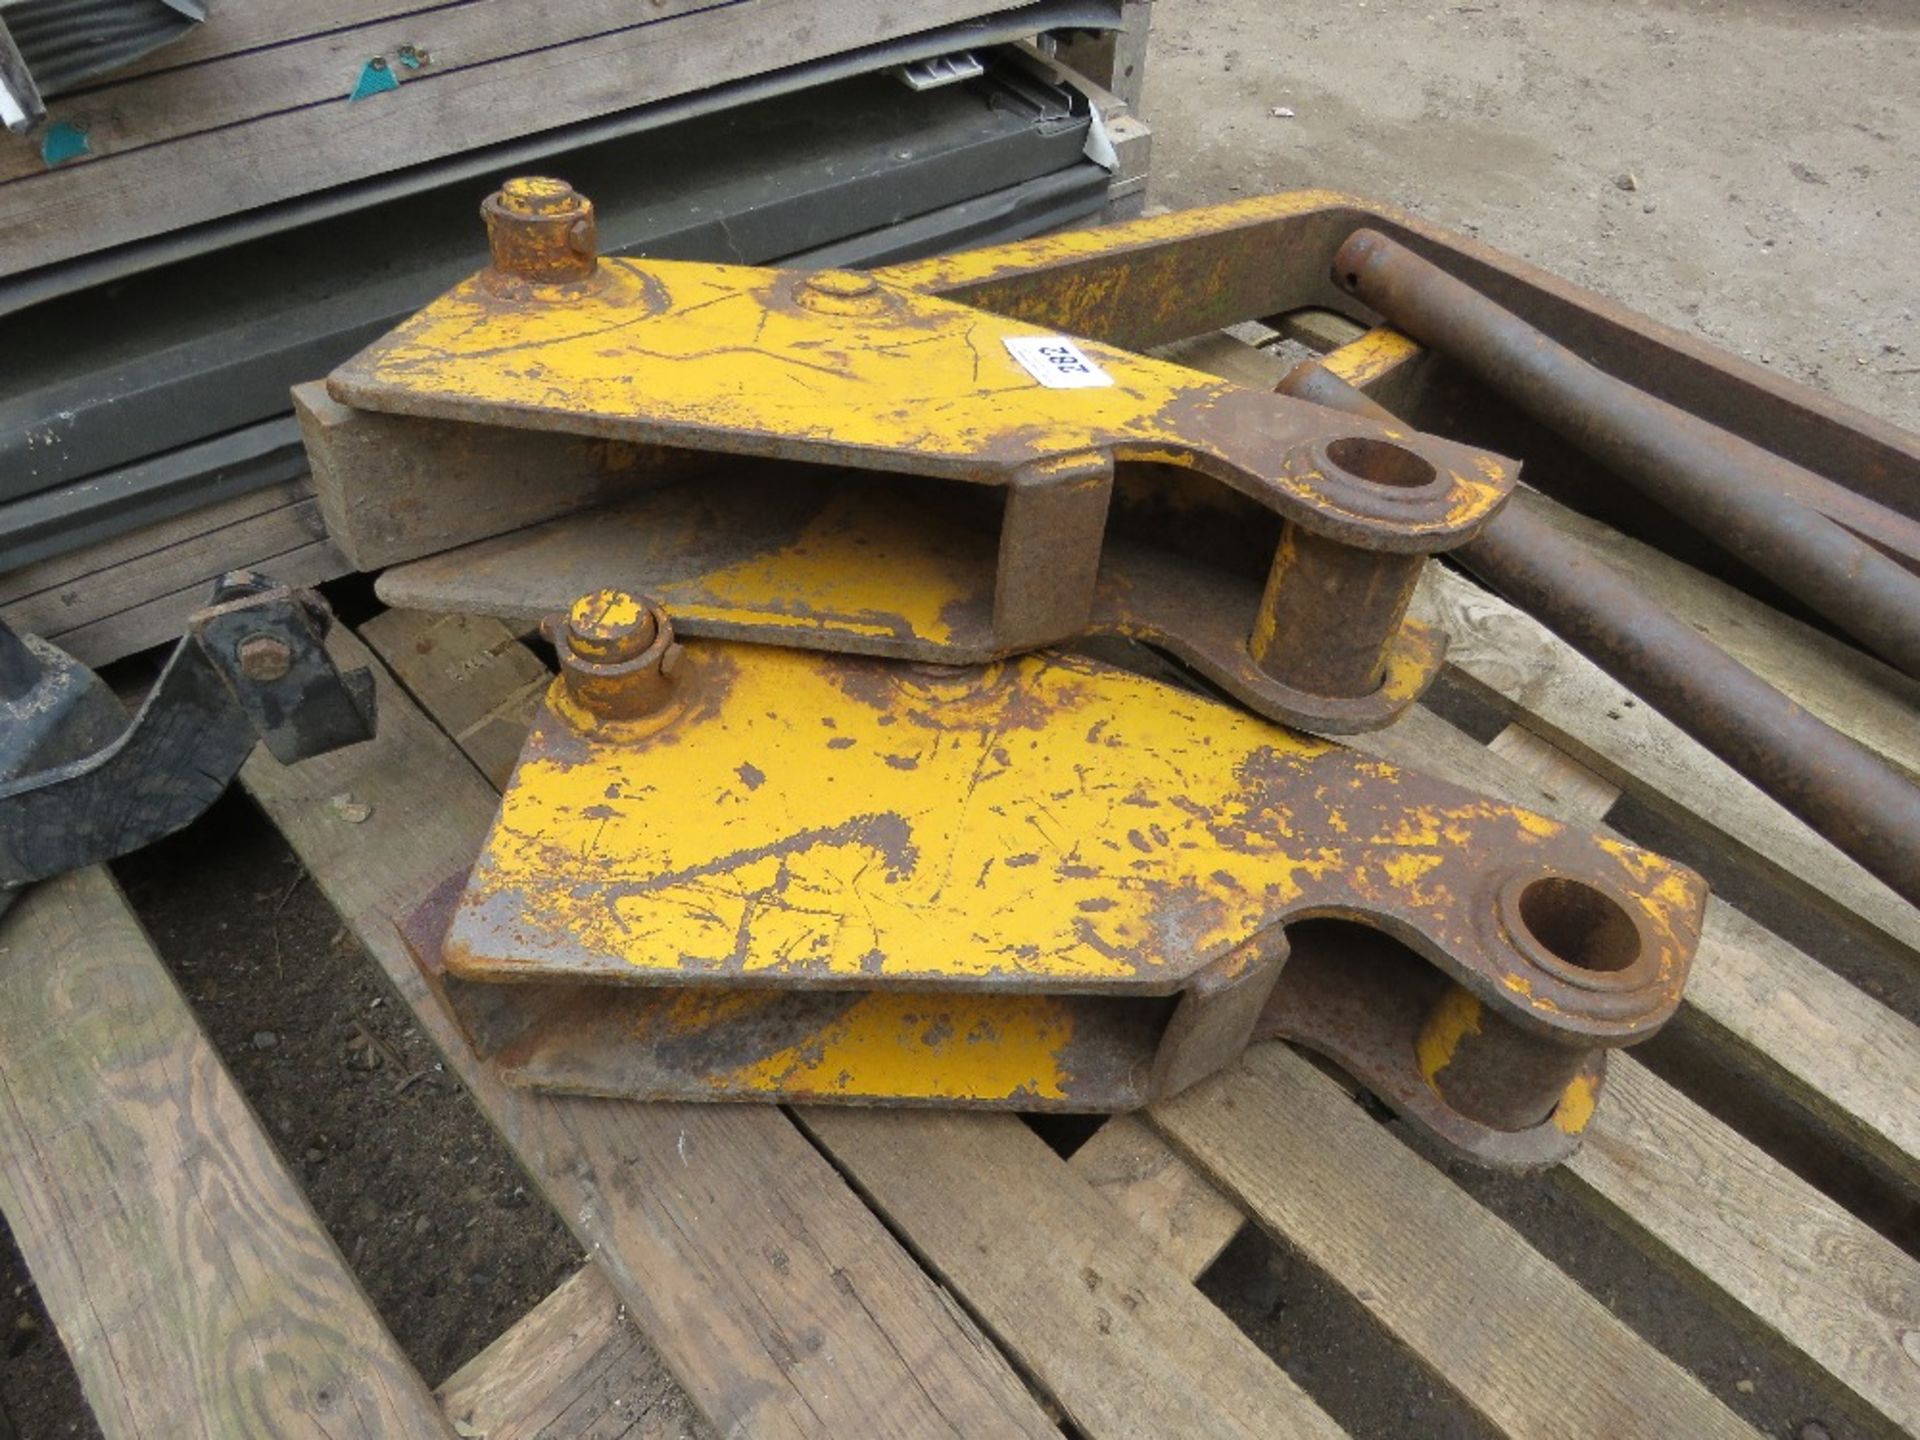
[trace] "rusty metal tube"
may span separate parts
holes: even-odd
[[[1361,228],[1348,238],[1334,258],[1334,280],[1397,328],[1457,362],[1488,386],[1786,589],[1868,648],[1912,676],[1920,677],[1920,578],[1868,543],[1800,502],[1793,493],[1830,482],[1596,368],[1458,279],[1376,231]]]
[[[1920,790],[1905,774],[1808,712],[1656,603],[1585,548],[1561,535],[1516,496],[1471,543],[1451,553],[1503,596],[1534,616],[1910,902],[1920,904]],[[1281,391],[1353,414],[1391,421],[1393,415],[1316,362],[1306,362],[1282,381]]]
[[[1371,695],[1380,686],[1391,649],[1426,560],[1426,555],[1369,552],[1320,537],[1291,524],[1282,535],[1249,643],[1249,651],[1261,669],[1283,683],[1311,694],[1356,697]]]

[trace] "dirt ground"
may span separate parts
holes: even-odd
[[[1908,428],[1920,428],[1920,273],[1914,236],[1920,224],[1920,6],[1908,0],[1258,0],[1161,0],[1156,9],[1143,111],[1153,127],[1152,199],[1176,207],[1299,185],[1325,185],[1412,208]]]
[[[1501,0],[1430,4],[1361,0],[1160,0],[1143,110],[1155,128],[1153,200],[1178,206],[1307,183],[1341,188],[1414,208],[1893,420],[1920,428],[1920,271],[1912,238],[1920,217],[1920,7],[1911,0],[1632,0]],[[233,796],[190,832],[116,868],[164,957],[405,1350],[431,1381],[442,1380],[579,1263],[575,1246],[459,1091],[277,837],[246,801]],[[1549,1182],[1493,1178],[1450,1172],[1770,1436],[1842,1440],[1865,1433],[1758,1338],[1739,1333]],[[1296,1258],[1249,1234],[1232,1246],[1203,1287],[1357,1437],[1477,1437],[1490,1433],[1334,1287]],[[0,1440],[97,1434],[11,1244],[0,1255]],[[699,1433],[683,1398],[663,1376],[636,1399],[663,1436]],[[1911,1242],[1911,1214],[1886,1226]],[[1863,1211],[1882,1202],[1863,1179]]]

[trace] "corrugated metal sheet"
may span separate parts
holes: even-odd
[[[207,18],[204,0],[9,0],[0,0],[0,13],[43,96],[53,96],[134,61],[183,34]]]

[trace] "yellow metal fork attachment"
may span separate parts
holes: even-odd
[[[1644,1037],[1672,1013],[1697,935],[1704,889],[1690,871],[1642,851],[1310,739],[1226,705],[1087,658],[1045,651],[982,667],[921,666],[727,642],[679,643],[665,614],[623,595],[587,597],[553,634],[565,659],[469,881],[448,886],[403,926],[418,956],[510,1080],[535,1087],[644,1098],[930,1103],[1039,1110],[1127,1110],[1212,1072],[1259,1036],[1288,1035],[1333,1054],[1406,1113],[1466,1154],[1505,1164],[1544,1164],[1567,1152],[1591,1111],[1606,1048]]]
[[[1112,334],[1160,335],[1174,323],[1161,272],[1254,297],[1261,225],[1313,221],[1326,197],[1274,201],[1120,239],[1084,236],[865,276],[598,257],[590,204],[557,181],[517,181],[486,204],[494,262],[330,377],[333,401],[376,412],[404,448],[407,423],[544,430],[641,447],[657,457],[706,457],[604,509],[415,562],[381,581],[389,598],[545,617],[562,664],[477,862],[402,919],[410,947],[480,1050],[515,1084],[607,1096],[1110,1111],[1180,1090],[1262,1038],[1287,1037],[1328,1054],[1440,1142],[1486,1163],[1531,1167],[1565,1156],[1592,1115],[1608,1049],[1648,1036],[1676,1007],[1705,904],[1699,877],[1657,855],[1377,762],[1274,722],[1332,734],[1387,724],[1439,667],[1444,637],[1405,614],[1425,558],[1473,539],[1513,489],[1513,466],[1481,450],[1236,385],[1071,332],[1078,316]],[[1056,647],[1089,635],[1144,640],[1179,657],[1246,709]]]
[[[660,598],[686,633],[953,663],[986,661],[1090,633],[1122,634],[1169,648],[1244,703],[1269,716],[1333,734],[1383,725],[1419,694],[1439,666],[1443,637],[1404,613],[1424,557],[1468,541],[1512,490],[1512,466],[1470,446],[1359,420],[874,277],[594,256],[590,204],[554,182],[519,181],[488,203],[495,262],[335,372],[327,384],[335,401],[393,415],[563,432],[719,458],[679,483],[655,486],[591,523],[561,524],[547,549],[513,546],[509,610],[559,610],[585,590],[609,583]],[[446,560],[470,591],[492,557],[462,553]],[[1198,536],[1208,515],[1222,538],[1185,546],[1160,544],[1171,527]]]

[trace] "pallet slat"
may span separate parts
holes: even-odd
[[[174,68],[158,75],[127,77],[87,93],[48,102],[49,121],[81,124],[88,139],[88,151],[62,168],[74,168],[154,145],[304,107],[345,101],[370,58],[383,55],[391,65],[396,51],[408,44],[427,57],[420,71],[397,70],[396,77],[406,84],[439,83],[467,68],[532,50],[634,27],[637,9],[627,0],[578,0],[566,5],[529,7],[506,0],[468,0],[244,54],[220,63]],[[48,170],[33,145],[0,143],[0,185]],[[655,0],[641,22],[649,25],[736,0]]]
[[[1755,1433],[1681,1369],[1639,1338],[1595,1299],[1418,1155],[1395,1140],[1330,1080],[1284,1045],[1258,1046],[1227,1072],[1149,1110],[1152,1124],[1260,1223],[1342,1286],[1489,1421],[1507,1434],[1547,1440],[1755,1437]]]
[[[177,68],[366,24],[426,9],[420,0],[332,0],[323,8],[306,0],[253,0],[212,10],[207,21],[193,28],[179,39],[113,73],[111,81]]]
[[[544,664],[502,622],[471,616],[424,617],[416,612],[388,610],[374,616],[360,627],[360,637],[391,662],[401,683],[497,790],[504,787],[516,763],[535,712],[553,677]]]
[[[1344,1433],[1143,1235],[1120,1220],[1113,1207],[1013,1115],[815,1107],[801,1111],[803,1123],[849,1171],[929,1265],[1029,1367],[1081,1433],[1096,1436],[1328,1437]]]
[[[1920,1322],[1920,1263],[1631,1060],[1623,1055],[1612,1062],[1603,1101],[1585,1145],[1558,1176],[1563,1183],[1587,1185],[1640,1238],[1678,1258],[1680,1272],[1696,1274],[1749,1321],[1769,1328],[1905,1434],[1920,1433],[1920,1367],[1902,1344]]]
[[[452,1437],[430,1393],[396,1346],[225,1070],[107,872],[95,867],[33,887],[0,925],[0,1204],[71,1356],[90,1407],[109,1437],[231,1436]]]
[[[1113,1116],[1070,1156],[1069,1165],[1144,1232],[1181,1273],[1196,1280],[1232,1241],[1245,1223],[1243,1212],[1176,1156],[1147,1124],[1134,1114]]]
[[[207,604],[214,578],[243,560],[288,585],[310,585],[345,574],[350,567],[325,534],[316,503],[302,481],[244,494],[73,553],[55,557],[0,576],[0,614],[13,628],[52,640],[84,663],[97,667],[137,651],[179,638],[188,615]]]
[[[646,1394],[663,1366],[625,1316],[616,1296],[595,1265],[582,1268],[439,1388],[440,1401],[454,1420],[495,1440],[555,1440],[578,1431],[579,1412],[607,1394]],[[1067,1164],[1139,1228],[1182,1275],[1192,1279],[1203,1273],[1242,1226],[1243,1215],[1136,1116],[1114,1116],[1072,1154]],[[619,1421],[630,1428],[604,1432],[605,1440],[639,1439],[639,1426],[657,1423],[649,1406]],[[499,623],[471,617],[443,617],[441,627],[454,623],[483,632],[491,626],[490,644],[513,639]]]
[[[498,1440],[691,1440],[711,1434],[696,1418],[683,1415],[666,1366],[624,1314],[618,1297],[598,1267],[588,1264],[574,1274],[438,1388],[441,1403],[460,1435]]]
[[[242,524],[310,498],[312,492],[304,479],[279,483],[243,493],[64,554],[53,556],[0,574],[0,606],[11,606],[27,598],[65,587],[71,588],[148,557],[162,557],[171,550],[224,527]]]

